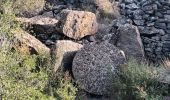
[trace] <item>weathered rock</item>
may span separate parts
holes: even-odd
[[[102,42],[98,44],[93,43],[85,45],[81,50],[77,52],[75,57],[74,57],[72,69],[73,74],[75,79],[80,86],[81,88],[90,93],[100,95],[106,95],[111,94],[113,90],[112,83],[114,80],[114,76],[116,73],[117,69],[124,65],[125,63],[125,57],[123,53],[124,52],[120,50],[113,45],[107,42]]]
[[[13,6],[15,10],[14,12],[18,15],[24,17],[32,17],[38,15],[42,10],[43,12],[43,8],[45,4],[45,0],[14,0],[13,5]]]
[[[82,45],[68,40],[59,40],[61,41],[57,41],[56,46],[55,55],[56,53],[56,61],[54,69],[55,73],[59,68],[61,66],[62,66],[64,70],[71,70],[72,63],[75,53],[83,47]]]
[[[22,48],[22,47],[26,47],[27,50],[29,50],[29,52],[35,54],[33,53],[38,54],[45,54],[50,55],[50,49],[43,44],[37,39],[33,36],[26,32],[22,30],[20,30],[12,32],[14,33],[14,37],[18,40],[21,45],[21,50],[23,50],[24,53],[25,51],[24,50],[26,49]]]
[[[60,21],[59,25],[58,25],[59,27],[57,28],[58,30],[59,31],[65,35],[71,38],[75,39],[79,39],[83,38],[83,37],[88,35],[92,35],[96,33],[98,29],[98,25],[97,23],[95,14],[94,14],[90,12],[80,11],[66,10],[62,10],[58,15],[58,17]]]
[[[42,15],[42,16],[47,17],[53,18],[54,16],[53,17],[53,12],[51,11],[47,11],[49,12],[44,12]]]
[[[37,16],[30,18],[16,18],[16,20],[22,22],[22,23],[26,23],[33,26],[33,30],[37,33],[41,33],[40,32],[44,34],[50,34],[56,31],[55,27],[56,27],[57,22],[58,24],[58,20],[54,18],[47,17],[40,15],[38,16]]]
[[[140,58],[140,60],[144,58],[144,52],[143,45],[141,39],[140,34],[137,27],[134,26],[130,24],[126,24],[124,25],[119,27],[118,30],[119,36],[120,36],[117,42],[117,47],[118,47],[126,53],[124,54],[128,57],[126,58],[137,58],[139,60]]]

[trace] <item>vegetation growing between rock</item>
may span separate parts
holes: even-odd
[[[168,84],[162,83],[160,82],[161,78],[163,75],[164,74],[160,72],[165,69],[163,67],[159,67],[157,68],[147,64],[140,64],[135,61],[137,60],[131,60],[128,62],[128,66],[122,69],[121,70],[115,78],[115,81],[113,82],[114,88],[115,86],[116,91],[115,91],[117,99],[115,100],[125,100],[123,99],[132,100],[161,100],[163,99],[163,95],[167,95],[168,91]]]
[[[17,39],[14,38],[14,34],[13,31],[16,31],[21,28],[20,23],[16,22],[15,19],[15,14],[13,13],[12,2],[9,0],[2,0],[3,4],[1,5],[3,8],[2,12],[0,15],[0,68],[0,97],[5,100],[31,100],[29,99],[38,100],[52,100],[56,98],[60,98],[63,100],[63,94],[69,98],[74,98],[76,88],[72,85],[72,83],[68,81],[67,83],[63,84],[62,85],[63,80],[61,75],[60,77],[62,78],[58,78],[58,80],[52,82],[60,83],[58,82],[62,83],[57,86],[59,87],[53,87],[56,92],[51,94],[59,94],[57,95],[52,95],[47,93],[46,88],[56,83],[50,83],[50,80],[53,74],[52,68],[51,57],[50,55],[47,55],[43,53],[35,54],[30,55],[32,54],[27,53],[27,50],[22,47],[21,48],[25,50],[20,50],[20,45]],[[73,92],[68,92],[68,89],[73,89]],[[70,93],[72,94],[66,94],[68,93],[66,92]],[[67,100],[71,100],[69,99],[64,99]]]
[[[163,50],[157,47],[165,48],[169,50],[169,37],[170,25],[168,20],[170,16],[169,3],[165,0],[165,2],[154,0],[159,4],[143,6],[141,1],[141,11],[150,14],[143,19],[144,16],[137,16],[141,13],[135,11],[139,7],[133,2],[140,2],[131,0],[120,0],[119,3],[123,3],[119,9],[125,11],[123,15],[125,17],[120,17],[123,12],[118,10],[118,0],[0,0],[0,99],[7,100],[73,100],[83,98],[79,100],[93,100],[93,98],[98,100],[109,100],[114,98],[116,100],[164,100],[163,98],[170,95],[169,86],[169,70],[160,66],[155,68],[151,65],[140,63],[140,64],[136,61],[140,54],[142,59],[145,59],[143,50],[145,50],[145,55],[147,55],[147,51],[151,52],[155,61],[156,61],[155,57],[162,54]],[[142,46],[141,36],[144,36],[143,44],[149,43],[154,40],[159,43],[155,45],[159,52],[152,51],[152,49],[156,48],[149,45],[147,48]],[[156,22],[156,11],[159,9],[158,17],[163,15],[163,17],[158,18],[161,22],[156,24],[148,22],[148,18],[152,22]],[[126,10],[134,11],[133,16],[130,16],[128,20],[127,18]],[[126,67],[126,59],[130,58],[135,56],[135,60],[129,60]],[[155,27],[153,29],[142,27],[146,25],[144,24]],[[169,63],[169,59],[163,63],[168,67]],[[50,1],[52,5],[45,4],[45,1]],[[25,22],[20,21],[16,19],[25,19]],[[141,30],[146,30],[146,33],[141,33]],[[157,46],[160,42],[167,41]],[[90,47],[85,49],[85,44]],[[150,1],[145,3],[152,3],[153,0]],[[45,5],[49,8],[44,9]],[[167,18],[166,20],[162,20],[162,18]],[[145,12],[145,9],[150,11]],[[31,21],[29,17],[33,18]],[[114,51],[116,47],[118,50]],[[68,26],[63,28],[64,25]],[[137,20],[134,20],[135,16]],[[132,13],[127,14],[132,15]]]

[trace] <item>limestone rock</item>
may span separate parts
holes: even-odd
[[[14,33],[14,37],[18,40],[21,45],[22,46],[28,48],[30,51],[30,53],[41,54],[46,54],[50,55],[50,49],[43,44],[37,39],[33,36],[26,32],[22,30],[17,31],[13,32]],[[22,47],[21,48],[22,50]]]
[[[26,32],[22,30],[17,30],[19,31],[13,31],[14,36],[17,41],[18,39],[19,45],[19,47],[18,47],[21,52],[24,52],[28,54],[28,53],[31,54],[43,54],[49,56],[50,54],[50,49],[43,44],[37,39],[33,36]]]
[[[113,90],[112,83],[114,80],[114,75],[116,74],[117,68],[124,65],[125,63],[125,58],[122,51],[117,48],[113,45],[107,42],[103,42],[98,44],[94,43],[88,44],[84,46],[81,50],[77,52],[75,57],[74,57],[72,69],[73,74],[76,81],[80,86],[81,88],[90,93],[98,95],[106,95],[111,94]]]
[[[73,59],[76,52],[82,48],[82,45],[71,41],[69,40],[59,40],[58,42],[57,40],[55,53],[56,55],[56,61],[54,69],[55,73],[61,65],[62,66],[63,66],[64,69],[68,69],[70,70],[71,68]]]
[[[92,12],[79,11],[67,10],[63,10],[58,14],[58,18],[60,21],[58,29],[57,27],[58,31],[59,31],[65,35],[71,38],[75,39],[79,39],[83,38],[83,37],[88,35],[92,35],[96,33],[98,29],[98,25],[97,23],[95,14],[91,13]]]

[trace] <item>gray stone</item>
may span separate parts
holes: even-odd
[[[112,45],[113,44],[117,41],[118,36],[117,38],[116,32],[117,34],[117,30],[114,26],[110,25],[108,26],[106,25],[100,24],[99,26],[99,30],[97,34],[95,35],[95,39],[97,42],[106,41],[112,41]],[[115,21],[115,26],[117,26],[117,24]]]
[[[156,12],[155,15],[156,16],[160,18],[163,18],[164,17],[162,13],[158,12]]]
[[[130,24],[125,24],[124,26],[120,26],[118,30],[120,36],[118,40],[116,46],[117,44],[117,48],[118,47],[126,53],[124,54],[128,57],[126,58],[136,58],[138,60],[144,59],[144,51],[143,46],[140,35],[138,28]]]
[[[163,44],[163,48],[167,48],[170,49],[170,41],[164,41]]]
[[[154,26],[157,28],[162,29],[166,29],[166,24],[164,23],[160,23],[156,22]]]
[[[168,12],[166,13],[170,15],[170,10],[165,11]]]
[[[95,40],[94,36],[89,36],[88,39],[89,42],[95,42]]]
[[[49,40],[48,40],[44,43],[48,46],[56,44],[52,41],[50,40]]]
[[[168,41],[166,40],[170,41],[170,35],[168,34],[167,34],[161,37],[162,42],[163,41]]]
[[[170,23],[167,24],[167,29],[170,29]]]
[[[145,20],[133,20],[135,24],[139,26],[143,26],[145,22]]]
[[[164,30],[166,31],[166,33],[170,34],[170,29]]]
[[[130,4],[134,2],[134,0],[125,0],[123,1],[127,4]]]
[[[170,20],[170,15],[164,15],[164,18],[168,20]]]
[[[160,39],[160,37],[158,36],[154,36],[150,39],[156,40],[154,41],[159,41]]]
[[[141,20],[143,19],[143,16],[141,15],[134,15],[134,17],[133,15],[134,19]]]
[[[55,72],[59,69],[68,70],[70,71],[72,66],[72,63],[75,53],[83,47],[82,45],[68,40],[58,40],[56,44],[55,55],[56,55],[56,59],[54,68],[54,72]]]
[[[126,8],[133,10],[134,9],[138,9],[139,7],[134,3],[126,5]]]
[[[142,9],[145,13],[152,14],[153,14],[154,10],[152,6],[150,5],[146,5],[148,6],[144,6]]]
[[[72,69],[73,74],[76,81],[79,84],[80,88],[81,88],[90,93],[100,95],[107,95],[112,94],[114,89],[112,83],[114,80],[114,76],[116,73],[117,69],[126,64],[125,56],[124,55],[123,51],[120,50],[113,45],[108,43],[109,42],[102,42],[98,44],[94,43],[93,43],[85,45],[81,50],[77,52],[75,57],[74,57]]]
[[[148,27],[152,27],[156,24],[153,22],[146,22],[146,23]]]

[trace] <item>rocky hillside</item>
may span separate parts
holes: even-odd
[[[170,90],[169,92],[170,77],[169,73],[170,43],[170,0],[45,0],[0,0],[0,54],[2,55],[0,58],[0,82],[0,99],[12,99],[23,100],[28,99],[49,100],[53,99],[62,100],[147,100],[169,100]]]

